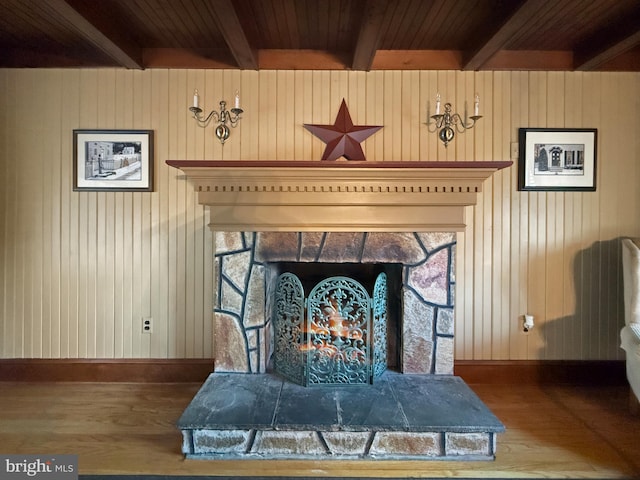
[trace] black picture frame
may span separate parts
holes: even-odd
[[[102,130],[74,129],[73,134],[73,191],[114,191],[153,192],[154,168],[154,130]]]
[[[518,190],[525,191],[595,191],[597,179],[596,175],[597,157],[597,129],[589,128],[519,128],[519,155]]]

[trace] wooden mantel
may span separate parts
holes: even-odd
[[[183,171],[198,193],[199,203],[210,207],[211,227],[218,231],[386,231],[392,232],[419,231],[460,231],[464,229],[464,207],[475,205],[484,181],[498,170],[511,166],[512,161],[490,162],[414,162],[306,161],[196,161],[166,160],[167,164]]]

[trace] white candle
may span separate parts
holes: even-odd
[[[476,92],[474,104],[474,116],[478,116],[479,114],[479,96]]]
[[[436,98],[436,109],[435,114],[438,115],[440,114],[440,98],[441,98],[439,93],[437,93]]]
[[[199,106],[199,97],[197,89],[194,90],[193,103],[193,107],[198,108]]]
[[[240,99],[238,91],[236,91],[235,94],[235,108],[238,109],[240,108]]]

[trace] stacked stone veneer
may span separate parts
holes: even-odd
[[[401,342],[400,370],[404,373],[453,374],[455,255],[455,233],[368,233],[250,232],[215,232],[215,274],[216,278],[215,311],[215,372],[266,373],[270,353],[271,325],[267,308],[267,262],[387,263],[402,264],[401,319],[399,323]]]

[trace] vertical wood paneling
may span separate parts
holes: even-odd
[[[72,191],[73,179],[73,145],[72,130],[79,127],[80,105],[79,97],[81,78],[79,69],[69,72],[60,72],[62,79],[62,101],[60,114],[61,120],[58,135],[61,139],[62,148],[61,153],[61,189],[60,193],[61,215],[61,244],[60,253],[61,259],[60,290],[61,294],[60,309],[61,325],[60,357],[74,358],[79,356],[78,351],[78,331],[79,317],[78,304],[79,238],[78,234],[79,222],[79,195]]]
[[[421,91],[420,100],[422,110],[420,118],[420,123],[427,123],[431,116],[435,114],[435,99],[438,92],[437,76],[436,72],[430,71],[420,71],[420,87]],[[433,161],[437,160],[437,146],[438,140],[436,134],[430,132],[428,125],[423,125],[421,130],[420,151],[420,159],[423,160]]]
[[[580,358],[596,358],[596,350],[593,345],[597,340],[599,325],[597,321],[599,280],[598,272],[599,260],[598,246],[596,242],[600,235],[600,216],[598,212],[604,185],[603,178],[607,175],[601,167],[598,173],[598,180],[597,191],[584,196],[584,200],[582,216],[582,238],[581,253],[578,258],[580,265],[579,269],[580,283],[579,291],[581,306],[581,320],[577,326],[580,337]],[[584,112],[584,119],[601,118],[601,104],[602,94],[601,89],[602,75],[585,76],[586,90],[589,100],[585,103]],[[605,129],[600,129],[598,153],[600,161],[602,159],[603,145],[607,144]],[[597,279],[598,287],[593,279]],[[591,331],[595,328],[596,332]]]
[[[0,348],[2,352],[9,352],[12,348],[13,336],[9,328],[9,314],[7,310],[10,289],[8,280],[10,271],[9,264],[9,252],[7,247],[10,243],[8,228],[11,217],[8,212],[8,205],[13,199],[12,193],[6,184],[0,192],[0,243],[2,247],[0,251],[0,294],[4,300],[0,306],[0,313],[2,320],[0,324]],[[13,90],[9,76],[0,74],[0,101],[5,108],[0,109],[0,144],[6,152],[10,150],[10,125],[14,122],[10,122],[10,114],[14,109],[7,108],[10,104],[9,97]],[[0,162],[0,178],[9,179],[10,174],[9,163],[6,159]]]
[[[201,307],[203,300],[202,289],[203,278],[202,271],[203,237],[202,214],[203,208],[199,206],[194,195],[189,195],[187,187],[185,206],[187,214],[186,220],[185,257],[185,315],[184,320],[185,342],[185,350],[184,355],[188,357],[201,357],[203,352],[203,340],[204,320]],[[225,72],[223,72],[220,98],[207,92],[208,102],[216,105],[217,98],[224,99],[227,103],[227,109],[233,108],[235,100],[235,90],[239,91],[240,83],[238,78],[225,79]],[[188,158],[203,158],[205,145],[202,140],[196,142],[190,140],[195,122],[191,122],[191,127],[187,132],[186,154]],[[202,85],[205,81],[205,72],[198,70],[189,70],[187,76],[187,84]],[[203,129],[198,127],[198,134],[204,133],[211,137],[212,128]],[[225,144],[222,148],[226,150],[231,144]],[[232,135],[237,134],[236,129],[232,128]],[[231,89],[234,84],[235,88]]]
[[[384,127],[380,132],[384,138],[383,151],[382,159],[395,160],[402,159],[402,109],[400,109],[402,81],[402,72],[398,71],[384,71],[383,97],[382,102],[384,110]]]
[[[276,158],[282,160],[289,160],[294,159],[295,147],[295,135],[291,134],[295,116],[295,106],[297,97],[295,90],[295,77],[293,71],[278,71],[276,74],[276,94],[278,109],[277,107],[276,126]]]
[[[160,339],[155,342],[153,356],[164,357],[172,357],[169,353],[169,343],[175,341],[170,329],[171,314],[169,306],[172,302],[169,260],[170,256],[169,231],[170,199],[169,192],[171,183],[175,181],[175,177],[162,159],[171,158],[169,148],[171,141],[169,118],[170,85],[168,70],[153,70],[150,75],[150,114],[149,127],[154,130],[155,148],[155,185],[151,200],[151,241],[149,247],[151,251],[151,282],[146,288],[150,288],[151,308],[150,313],[155,322],[153,335]],[[133,328],[132,338],[140,339],[140,330]],[[139,348],[131,356],[141,356]]]
[[[186,354],[185,309],[186,294],[185,289],[186,280],[185,263],[185,254],[186,218],[185,201],[187,193],[186,181],[176,182],[169,180],[169,268],[167,274],[169,279],[168,334],[169,341],[167,350],[169,357],[182,357]],[[168,106],[170,140],[168,153],[170,158],[180,158],[186,155],[186,134],[189,128],[195,128],[193,122],[185,123],[183,114],[185,102],[181,95],[170,95]],[[175,71],[169,71],[169,92],[183,92],[187,90],[187,72]],[[145,352],[150,351],[150,345],[146,345]],[[150,341],[149,337],[145,335],[145,343]]]
[[[564,200],[564,217],[565,221],[563,226],[562,267],[564,278],[562,293],[562,309],[561,316],[557,321],[559,322],[558,329],[561,333],[562,341],[557,350],[559,355],[568,355],[572,358],[578,358],[577,342],[573,341],[576,329],[576,320],[579,316],[576,301],[579,278],[576,277],[575,260],[580,250],[582,204],[585,196],[591,193],[582,193],[566,194]],[[583,93],[583,73],[573,73],[565,75],[565,93],[563,98],[565,115],[563,127],[578,128],[587,127],[591,125],[589,121],[585,122],[583,111],[584,98]]]
[[[60,357],[61,323],[60,309],[61,297],[60,281],[61,263],[61,201],[61,176],[63,159],[69,159],[61,155],[63,139],[60,132],[62,106],[64,102],[62,94],[62,85],[63,79],[62,72],[57,71],[46,79],[49,90],[49,97],[53,105],[47,127],[46,138],[51,138],[51,142],[47,148],[47,154],[51,167],[49,172],[45,172],[45,179],[44,184],[47,198],[45,215],[48,219],[49,232],[43,235],[44,244],[47,254],[46,275],[43,279],[43,288],[47,290],[46,313],[49,319],[49,330],[45,342],[47,349],[42,355],[46,357]]]
[[[339,105],[335,106],[331,103],[330,94],[330,72],[324,71],[314,71],[312,74],[312,118],[311,122],[304,122],[315,124],[332,124],[338,111]],[[321,159],[323,155],[325,147],[325,143],[313,135],[311,156],[315,159]]]
[[[267,160],[277,159],[277,98],[276,94],[277,90],[277,73],[274,71],[261,72],[258,86],[259,94],[259,101],[257,107],[252,109],[254,115],[259,115],[258,130],[258,159]]]
[[[7,87],[3,98],[6,102],[7,108],[3,108],[3,114],[6,119],[6,134],[3,144],[6,148],[6,158],[3,156],[4,176],[3,195],[2,195],[5,224],[3,228],[3,249],[5,253],[3,267],[5,291],[3,291],[5,298],[3,309],[3,349],[8,357],[22,357],[22,332],[19,326],[21,322],[19,291],[21,292],[20,260],[18,256],[18,247],[16,239],[18,214],[18,163],[8,159],[18,157],[18,137],[16,129],[17,121],[17,105],[19,104],[18,85],[20,85],[20,75],[13,75],[6,81]]]
[[[312,147],[313,135],[304,128],[304,123],[312,123],[312,72],[306,71],[296,71],[294,74],[294,84],[295,98],[293,102],[294,113],[293,124],[289,127],[293,129],[294,145],[294,149],[293,158],[313,158],[311,153]],[[291,101],[291,97],[287,96],[287,101]]]
[[[242,75],[241,84],[242,91],[241,102],[241,106],[245,111],[241,124],[238,128],[240,131],[241,159],[245,160],[252,159],[261,159],[257,133],[262,115],[258,115],[257,109],[259,105],[260,92],[259,88],[260,82],[260,73],[255,71],[244,71]],[[210,155],[205,158],[221,158]]]
[[[548,359],[558,358],[558,348],[562,343],[562,336],[563,332],[561,323],[563,288],[563,251],[562,242],[563,226],[564,192],[551,192],[545,195],[547,202],[546,220],[545,225],[546,237],[544,241],[545,249],[545,290],[546,306],[544,314],[544,343],[542,347],[542,357]],[[565,74],[561,72],[549,72],[547,78],[548,85],[546,98],[547,108],[547,124],[551,127],[564,127],[564,118]],[[553,330],[553,335],[546,334]]]
[[[517,191],[517,164],[515,168],[511,168],[511,191],[514,192],[509,206],[511,227],[510,234],[510,248],[511,254],[509,260],[511,270],[509,295],[510,303],[509,317],[502,320],[503,323],[509,323],[509,358],[518,360],[528,358],[528,337],[523,334],[520,324],[522,315],[528,313],[527,295],[528,263],[528,203],[529,197],[526,193]],[[511,79],[511,94],[509,98],[512,130],[510,142],[518,142],[518,127],[528,127],[528,96],[523,94],[529,90],[529,75],[525,72],[515,72],[510,75]],[[516,164],[518,159],[512,159]]]
[[[493,219],[491,254],[492,262],[492,283],[491,288],[493,292],[508,292],[509,254],[509,245],[506,233],[510,231],[507,212],[508,212],[510,184],[504,182],[504,176],[508,177],[508,172],[500,171],[491,179],[493,186],[492,207],[490,213]],[[493,89],[496,93],[492,98],[493,135],[489,140],[495,158],[509,158],[508,150],[510,142],[509,128],[510,124],[510,113],[509,108],[510,88],[509,77],[503,73],[498,73],[493,76]],[[511,325],[507,322],[497,322],[492,319],[509,318],[508,305],[509,295],[491,295],[492,327],[492,358],[499,359],[508,358],[508,330]]]
[[[546,236],[546,192],[529,192],[529,237],[527,293],[530,314],[534,315],[540,328],[534,328],[528,335],[528,346],[527,358],[541,358],[544,347],[544,342],[542,333],[545,322],[546,301],[545,294],[546,263],[544,255],[544,240]],[[529,124],[534,127],[547,125],[547,72],[530,72],[529,97]]]
[[[383,153],[385,136],[384,107],[382,100],[384,93],[384,78],[382,72],[371,72],[366,75],[366,95],[365,99],[367,107],[367,115],[365,121],[365,125],[382,125],[383,128],[367,139],[365,156],[368,160],[375,161],[383,161]]]
[[[207,210],[198,205],[195,193],[179,172],[165,165],[165,159],[320,159],[326,145],[303,128],[303,123],[332,123],[344,97],[356,124],[379,124],[385,127],[362,144],[367,160],[507,160],[519,127],[598,127],[598,188],[596,192],[517,192],[517,166],[497,173],[485,185],[477,206],[466,210],[468,227],[458,235],[456,283],[456,359],[622,359],[617,343],[622,320],[619,236],[640,236],[640,190],[636,188],[639,179],[640,76],[636,73],[339,71],[288,72],[246,71],[71,69],[65,70],[0,70],[0,172],[3,184],[0,200],[0,292],[0,357],[210,357],[213,350],[211,304],[213,295],[212,244]],[[151,129],[155,131],[155,191],[151,193],[72,192],[72,129],[76,128]],[[482,118],[474,129],[459,135],[446,150],[424,123],[438,93],[459,112],[473,108],[473,95],[480,93]],[[212,127],[198,128],[187,110],[196,87],[208,111],[224,98],[231,106],[236,88],[240,91],[244,119],[223,148],[214,136]],[[527,335],[521,331],[520,314],[535,314],[537,327]],[[141,318],[154,318],[154,334],[141,334]],[[44,121],[35,124],[31,119],[36,110]]]

